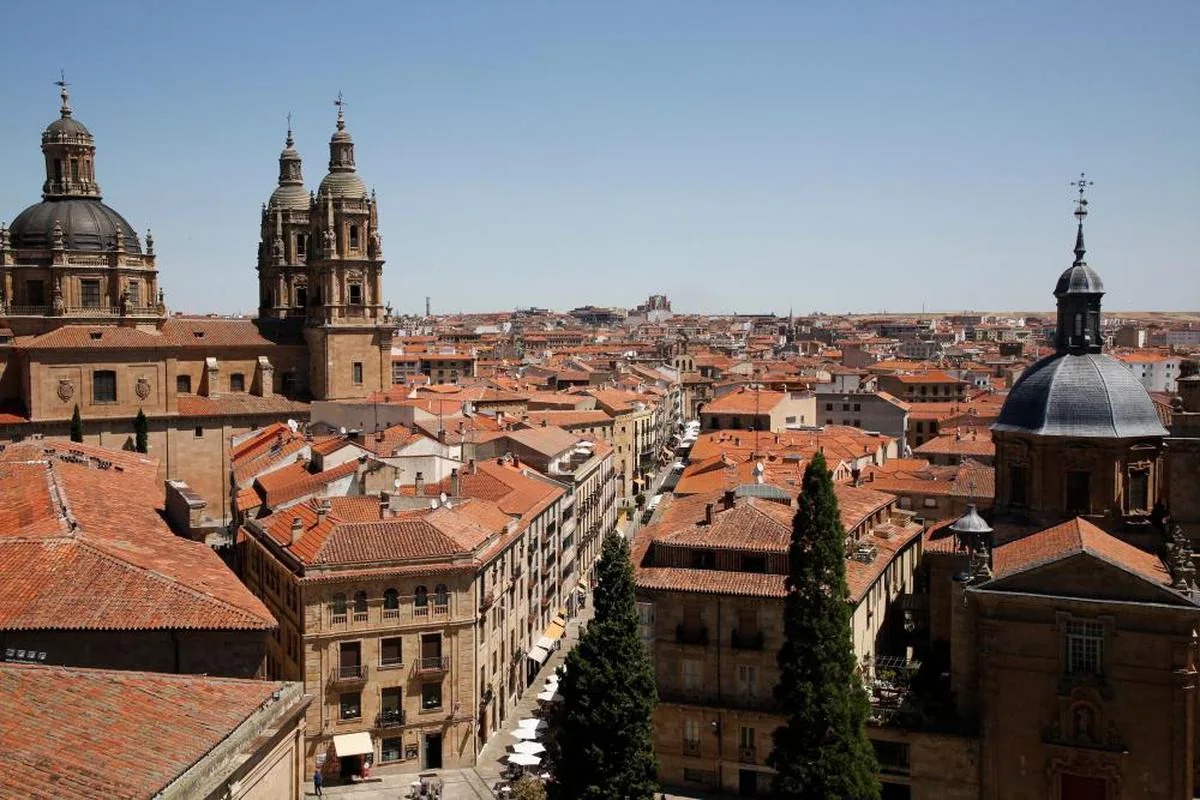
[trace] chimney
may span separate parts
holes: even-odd
[[[459,472],[457,468],[451,470],[450,477],[450,496],[457,497],[460,495],[459,477]]]
[[[473,458],[468,460],[468,469],[467,467],[468,474],[475,474],[476,470],[476,463]]]
[[[391,517],[390,500],[390,495],[386,492],[381,492],[379,496],[379,505],[380,519],[387,519]]]
[[[424,485],[424,481],[423,472],[419,471],[416,474],[414,481],[414,494],[419,497],[423,495]]]
[[[713,525],[714,519],[714,503],[709,503],[705,505],[705,524],[710,526]]]
[[[437,439],[439,443],[444,444],[446,443],[446,432],[444,428],[439,430],[437,435]]]
[[[303,534],[303,524],[301,519],[298,515],[292,518],[291,529],[291,544],[294,545],[299,541]]]
[[[318,501],[317,510],[317,514],[318,524],[322,524],[326,519],[330,509],[330,503],[326,500],[323,499]]]
[[[726,490],[723,495],[722,502],[723,508],[726,510],[733,508],[735,504],[736,498],[735,490]]]

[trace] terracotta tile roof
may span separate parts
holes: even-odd
[[[4,723],[0,728],[0,796],[84,800],[95,798],[151,798],[181,775],[263,706],[283,684],[277,682],[0,663],[0,706],[6,710]]]
[[[872,534],[863,538],[862,543],[875,546],[876,554],[869,564],[852,558],[846,560],[847,582],[851,603],[857,604],[863,600],[871,586],[876,582],[899,553],[915,541],[919,540],[923,530],[922,526],[914,524],[902,526],[889,526],[883,529],[891,533],[890,538]]]
[[[751,414],[755,413],[768,414],[787,396],[783,393],[775,391],[740,388],[713,400],[703,407],[700,414],[719,413],[730,413]]]
[[[864,485],[882,491],[898,494],[914,494],[974,498],[984,505],[989,505],[995,491],[994,469],[967,458],[960,465],[935,466],[926,461],[913,459],[897,459],[880,466],[869,467],[864,474]]]
[[[372,497],[348,497],[332,500],[329,512],[321,519],[316,500],[307,501],[249,524],[270,537],[304,563],[313,566],[344,566],[388,562],[473,559],[478,549],[499,533],[500,529],[488,526],[488,512],[476,510],[464,514],[461,507],[403,511],[386,518],[381,515],[379,499]],[[300,519],[300,537],[293,542],[293,522]],[[494,523],[502,517],[506,526],[509,518],[492,514],[489,521]]]
[[[607,427],[612,425],[614,419],[601,410],[575,410],[548,410],[530,411],[521,420],[532,427],[540,426],[544,423],[549,426],[569,427],[582,426],[594,426]]]
[[[566,492],[562,488],[526,475],[524,469],[508,463],[501,463],[504,459],[490,459],[476,463],[475,472],[461,471],[459,478],[459,496],[480,498],[495,503],[503,512],[528,522]],[[426,484],[423,493],[431,498],[443,493],[450,495],[450,477],[438,483]],[[411,492],[413,487],[403,487],[401,491]]]
[[[714,570],[703,570],[676,568],[638,567],[636,574],[636,586],[642,589],[689,592],[754,597],[786,597],[785,575],[777,575]]]
[[[968,429],[968,431],[940,435],[928,440],[913,451],[917,455],[976,456],[995,456],[995,447],[989,430]]]
[[[726,549],[773,553],[786,553],[790,544],[795,509],[789,505],[757,498],[743,498],[731,508],[715,511],[712,525],[699,524],[668,530],[654,536],[654,541],[669,545],[696,547],[720,550]]]
[[[21,349],[34,350],[63,349],[109,349],[114,348],[137,349],[153,349],[170,345],[159,333],[150,333],[137,328],[130,328],[114,325],[66,325],[38,336],[20,337],[15,344]]]
[[[353,459],[320,472],[310,472],[306,464],[296,462],[288,466],[260,475],[255,481],[256,488],[263,497],[267,506],[273,508],[292,500],[313,494],[332,483],[354,473],[359,465],[358,459]]]
[[[1025,536],[997,547],[993,554],[993,571],[997,579],[1033,569],[1073,556],[1086,553],[1135,574],[1156,585],[1169,586],[1171,582],[1169,573],[1159,558],[1122,541],[1089,522],[1078,517],[1060,524]]]
[[[281,425],[284,430],[280,431],[273,425],[268,430],[274,429],[272,435],[264,436],[256,436],[246,442],[241,443],[235,450],[231,462],[235,483],[240,487],[249,486],[257,476],[296,461],[298,456],[303,454],[309,445],[302,435],[291,432],[286,425]]]
[[[191,348],[232,347],[239,346],[261,348],[283,346],[305,347],[301,320],[241,319],[224,319],[193,317],[172,317],[163,324],[161,331],[162,338],[170,344],[178,347]]]
[[[6,446],[0,454],[0,580],[0,629],[269,629],[277,626],[266,607],[241,584],[209,546],[175,536],[161,517],[163,492],[157,478],[157,462],[124,452],[44,441]]]
[[[233,393],[213,396],[189,395],[179,395],[177,400],[179,415],[185,417],[217,417],[247,415],[287,415],[306,419],[310,413],[310,403],[288,399],[280,394],[264,397],[247,393]]]

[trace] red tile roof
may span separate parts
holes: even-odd
[[[0,796],[70,800],[152,797],[196,763],[264,705],[284,685],[276,682],[0,663],[0,708],[4,708],[4,723],[0,727]]]
[[[122,451],[45,441],[6,445],[0,455],[0,596],[0,629],[273,629],[277,624],[264,605],[245,588],[209,546],[175,536],[161,517],[163,492],[157,477],[157,461]]]
[[[189,395],[179,395],[177,400],[179,416],[190,417],[218,417],[248,415],[285,415],[303,418],[307,418],[310,413],[310,404],[302,401],[291,400],[281,395],[275,395],[264,397],[247,393],[232,393],[213,396]]]
[[[1025,536],[997,547],[993,555],[993,568],[995,577],[1000,578],[1033,569],[1073,556],[1086,553],[1137,575],[1155,584],[1170,586],[1170,575],[1160,559],[1115,537],[1089,522],[1078,517],[1060,524]]]
[[[263,497],[267,506],[273,508],[293,500],[313,494],[332,483],[353,474],[359,466],[358,459],[353,459],[320,472],[310,472],[306,464],[298,462],[261,475],[255,481],[255,487]]]

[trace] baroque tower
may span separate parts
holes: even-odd
[[[354,145],[345,123],[344,104],[339,93],[336,129],[330,141],[329,169],[310,204],[309,251],[307,258],[307,302],[305,336],[310,348],[310,380],[313,397],[320,399],[359,398],[390,386],[390,358],[391,336],[382,299],[382,240],[378,230],[377,202],[356,171]]]
[[[92,133],[73,114],[66,80],[60,80],[61,114],[41,134],[46,176],[41,201],[23,210],[7,228],[0,222],[0,319],[18,334],[39,334],[67,324],[118,324],[153,328],[167,317],[158,281],[152,237],[147,231],[144,249],[134,228],[115,210],[103,202],[95,171],[95,141]]]
[[[312,201],[303,184],[301,157],[295,149],[289,116],[289,125],[284,150],[280,153],[278,186],[262,209],[261,230],[258,259],[259,291],[259,318],[304,317],[308,306],[307,283],[307,259],[310,241],[310,210]]]

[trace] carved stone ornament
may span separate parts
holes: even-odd
[[[68,379],[60,379],[58,384],[57,395],[62,402],[69,402],[73,397],[75,392],[75,388],[72,382]]]
[[[137,379],[135,386],[135,393],[139,399],[144,400],[150,395],[151,389],[150,383],[146,377],[142,376]]]

